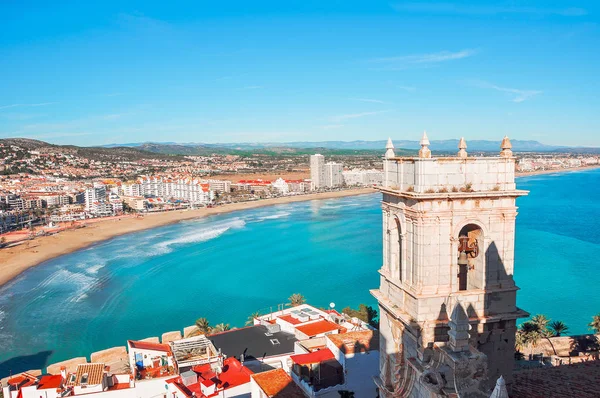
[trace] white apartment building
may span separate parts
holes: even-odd
[[[61,194],[55,193],[50,193],[43,195],[39,195],[39,197],[46,205],[46,207],[62,206],[70,203],[70,199],[68,195]]]
[[[324,156],[320,154],[316,154],[310,156],[311,181],[311,189],[315,190],[321,188],[325,186],[325,163]]]
[[[90,213],[96,216],[109,216],[114,214],[113,209],[113,207],[111,203],[101,202],[95,202],[90,205],[89,213]],[[122,205],[121,208],[122,210]]]
[[[281,178],[279,178],[274,182],[272,183],[272,187],[280,193],[285,195],[285,194],[289,193],[290,189],[289,188],[288,182]]]
[[[381,185],[383,181],[383,172],[373,169],[369,170],[359,169],[352,169],[354,170],[343,171],[342,175],[345,183],[348,186],[368,186]]]
[[[210,191],[220,192],[224,192],[227,193],[231,192],[231,181],[223,180],[212,180],[212,179],[205,182],[209,184],[209,187]]]
[[[141,196],[141,187],[139,183],[135,182],[130,182],[122,184],[121,188],[121,192],[123,196],[127,196],[132,197]]]
[[[86,189],[85,194],[85,210],[90,211],[92,206],[94,203],[104,201],[106,198],[106,187],[103,185],[94,184],[94,187]]]
[[[330,187],[328,188],[338,187],[342,186],[343,182],[343,175],[342,177],[343,169],[343,165],[338,163],[333,162],[329,162],[325,164],[325,186]]]
[[[188,201],[193,204],[207,204],[214,199],[214,196],[209,183],[202,183],[198,180],[189,178],[183,179],[165,179],[157,177],[143,177],[135,183],[127,183],[122,185],[122,189],[124,196],[130,197],[151,196],[161,198],[165,200],[174,199]],[[221,184],[221,188],[227,189],[227,184]],[[229,183],[229,189],[231,183],[227,181],[224,183]]]

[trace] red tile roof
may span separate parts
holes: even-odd
[[[166,352],[170,354],[171,350],[170,345],[166,344],[155,343],[143,341],[138,341],[128,340],[128,343],[131,348],[134,348],[148,350],[159,351]]]
[[[589,398],[596,398],[599,396],[598,387],[600,384],[600,360],[594,360],[570,365],[564,365],[548,368],[544,368],[514,372],[514,378],[511,397],[518,398],[558,398],[566,397]]]
[[[362,331],[356,331],[340,334],[334,334],[328,335],[327,338],[340,349],[343,353],[348,354],[359,352],[366,352],[379,349],[379,335],[377,331],[369,330],[364,330]]]
[[[310,337],[325,333],[334,331],[340,329],[340,326],[332,322],[325,320],[321,320],[316,322],[303,325],[296,327],[296,331],[297,330]]]
[[[292,379],[282,368],[273,370],[252,375],[252,378],[269,398],[305,398],[305,396],[300,388],[296,385]]]
[[[325,348],[320,350],[304,354],[293,355],[289,357],[295,364],[302,365],[318,363],[334,359],[335,358],[333,354],[329,349]]]

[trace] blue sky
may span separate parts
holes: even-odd
[[[173,1],[33,2],[0,0],[0,138],[20,136],[58,143],[89,145],[150,141],[201,142],[315,141],[332,140],[418,139],[425,128],[431,140],[453,138],[498,139],[507,134],[512,138],[537,140],[549,144],[600,146],[600,43],[599,6],[593,1],[408,2],[348,1]]]

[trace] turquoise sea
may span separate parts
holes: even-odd
[[[23,370],[40,368],[57,361],[124,344],[128,340],[155,336],[193,324],[198,317],[207,317],[213,325],[222,322],[241,327],[251,312],[275,308],[294,292],[302,293],[312,305],[326,306],[333,301],[338,308],[366,303],[376,305],[368,290],[379,285],[377,270],[381,264],[381,229],[380,194],[279,205],[185,222],[119,237],[50,261],[31,269],[0,289],[0,377]],[[516,280],[521,289],[518,295],[518,306],[532,313],[542,313],[567,323],[573,333],[585,333],[591,316],[600,312],[600,299],[597,295],[600,236],[597,224],[600,214],[597,198],[600,191],[600,170],[520,178],[518,188],[530,190],[530,195],[518,200],[519,211],[516,252]]]

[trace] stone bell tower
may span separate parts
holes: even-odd
[[[380,320],[380,377],[376,380],[382,397],[420,397],[424,388],[432,396],[446,396],[467,389],[490,392],[499,377],[503,377],[509,389],[512,378],[516,324],[517,319],[529,315],[516,307],[516,287],[513,279],[515,224],[517,213],[515,199],[528,193],[515,187],[515,160],[508,137],[502,141],[500,157],[468,157],[466,140],[461,139],[456,157],[432,157],[428,137],[424,133],[418,157],[396,157],[391,139],[387,143],[384,161],[383,202],[383,259],[380,288],[371,292],[379,302]],[[459,396],[480,396],[463,393]]]

